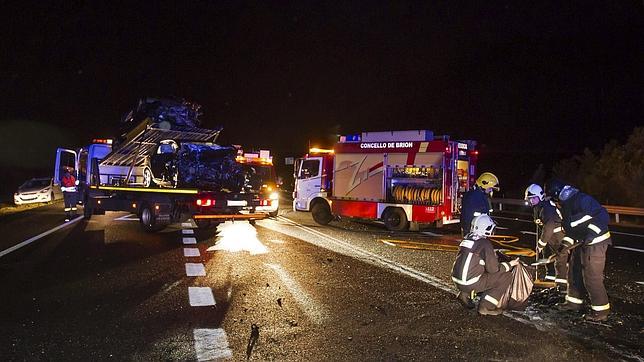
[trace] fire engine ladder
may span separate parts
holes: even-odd
[[[130,179],[134,167],[140,167],[145,165],[146,159],[153,151],[160,141],[167,140],[199,142],[214,142],[220,133],[221,129],[214,130],[191,127],[175,127],[175,129],[169,129],[161,128],[150,119],[147,119],[142,122],[125,136],[125,140],[118,145],[100,162],[100,166],[129,166],[126,182]]]

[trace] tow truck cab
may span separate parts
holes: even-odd
[[[266,150],[261,150],[258,152],[244,152],[240,147],[236,161],[242,165],[248,178],[248,185],[252,188],[259,191],[253,202],[252,208],[257,212],[267,213],[270,217],[275,217],[278,215],[279,201],[279,185],[270,152]]]

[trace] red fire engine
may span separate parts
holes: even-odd
[[[417,230],[421,224],[432,224],[438,228],[444,224],[457,223],[461,204],[461,197],[475,182],[475,168],[478,154],[475,141],[453,141],[447,136],[434,136],[433,132],[425,130],[408,131],[364,132],[360,135],[342,136],[332,150],[313,149],[304,157],[295,162],[295,183],[293,209],[299,211],[310,211],[315,221],[324,225],[338,217],[345,217],[383,221],[388,230],[400,231],[408,229]]]

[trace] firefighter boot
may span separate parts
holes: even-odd
[[[596,322],[606,321],[608,318],[608,313],[604,312],[601,313],[599,312],[592,311],[584,315],[584,319],[587,321]]]
[[[473,309],[475,307],[474,303],[470,297],[470,295],[461,291],[460,291],[457,297],[458,302],[465,308],[469,309]]]
[[[499,315],[503,313],[503,310],[499,308],[493,308],[491,309],[487,307],[485,303],[479,303],[478,310],[478,314],[481,315]]]
[[[563,302],[565,303],[560,303],[556,304],[557,309],[561,311],[573,312],[574,311],[580,311],[581,309],[581,305],[569,302]]]

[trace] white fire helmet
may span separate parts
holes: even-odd
[[[485,214],[474,217],[472,221],[470,232],[470,234],[481,237],[490,236],[493,234],[496,224],[490,216]]]
[[[527,187],[525,191],[524,200],[528,201],[529,199],[533,197],[537,197],[541,200],[543,200],[545,195],[542,187],[536,184],[532,184]]]

